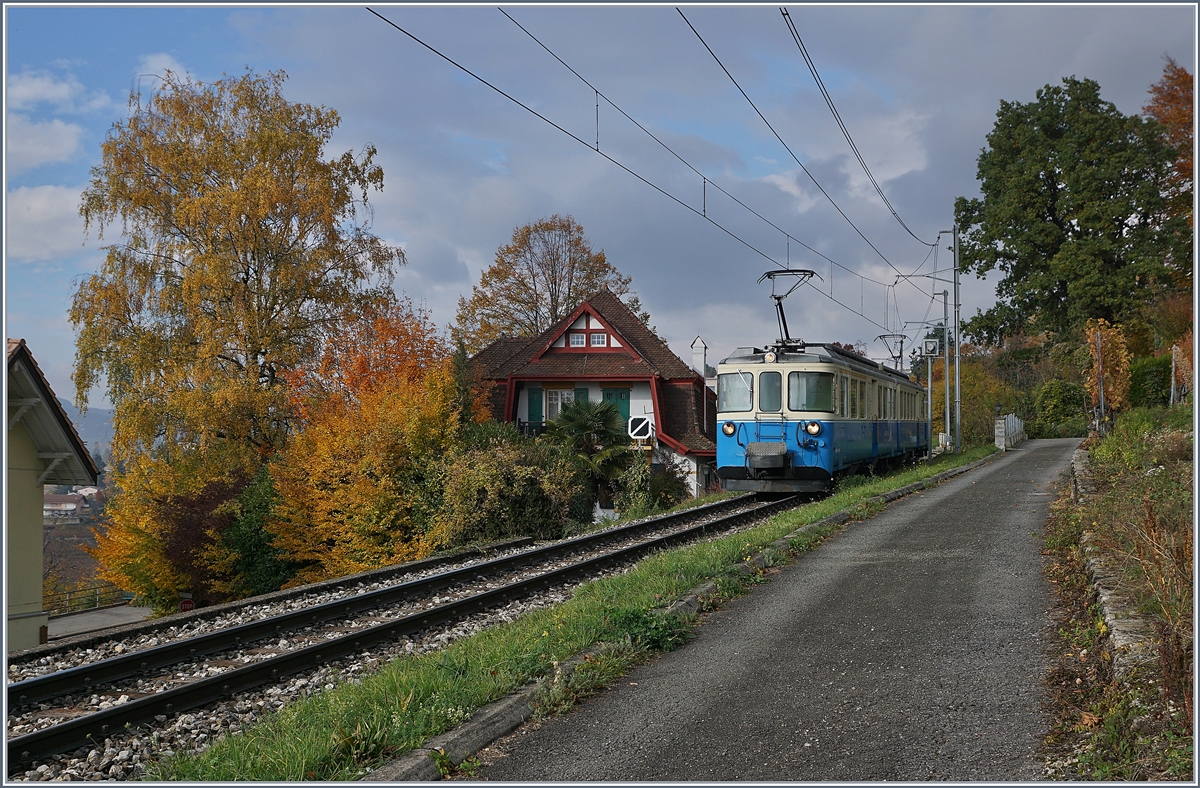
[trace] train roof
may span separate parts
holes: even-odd
[[[794,345],[784,348],[739,347],[728,357],[719,363],[763,363],[763,356],[769,350],[776,352],[779,363],[835,363],[841,366],[856,367],[864,371],[879,372],[904,382],[913,383],[909,376],[893,368],[830,344],[819,343],[815,344]]]

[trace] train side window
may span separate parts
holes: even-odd
[[[750,411],[753,406],[753,374],[748,372],[733,372],[718,375],[718,410],[722,412]]]
[[[850,418],[857,418],[859,407],[859,386],[858,381],[851,379],[849,382],[849,414]]]
[[[779,412],[782,408],[782,376],[780,372],[760,372],[759,379],[759,410],[767,412]]]
[[[828,373],[791,371],[788,376],[788,409],[794,411],[813,411],[834,412],[834,376]]]

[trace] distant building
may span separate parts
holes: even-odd
[[[64,495],[48,494],[43,495],[43,517],[77,517],[85,510],[89,508],[89,501],[85,496],[79,493],[73,493]]]
[[[475,355],[470,362],[482,379],[493,382],[489,405],[496,420],[515,423],[523,433],[539,435],[567,404],[579,399],[613,402],[626,422],[632,417],[648,417],[653,425],[654,447],[658,459],[672,458],[687,468],[691,493],[700,495],[715,478],[712,467],[715,460],[716,395],[705,385],[703,341],[693,345],[701,366],[695,371],[678,357],[611,292],[603,289],[558,323],[535,338],[500,337]]]
[[[6,629],[9,652],[30,648],[46,641],[48,615],[42,608],[43,533],[44,485],[94,485],[97,481],[97,470],[90,455],[58,401],[24,341],[9,339],[7,343],[7,380],[8,446],[6,490],[7,541],[5,546],[7,595]]]

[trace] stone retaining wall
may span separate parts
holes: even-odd
[[[1118,564],[1098,546],[1092,532],[1086,531],[1081,538],[1081,546],[1084,551],[1086,568],[1091,586],[1098,599],[1108,634],[1108,649],[1111,655],[1114,679],[1120,680],[1136,667],[1156,661],[1154,625],[1150,618],[1140,613],[1130,594],[1125,591]],[[1072,501],[1084,501],[1097,494],[1090,473],[1088,450],[1080,449],[1075,451],[1072,460]]]

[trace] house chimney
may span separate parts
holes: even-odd
[[[702,338],[698,335],[691,345],[692,351],[692,364],[694,369],[702,378],[706,377],[706,353],[707,347]]]

